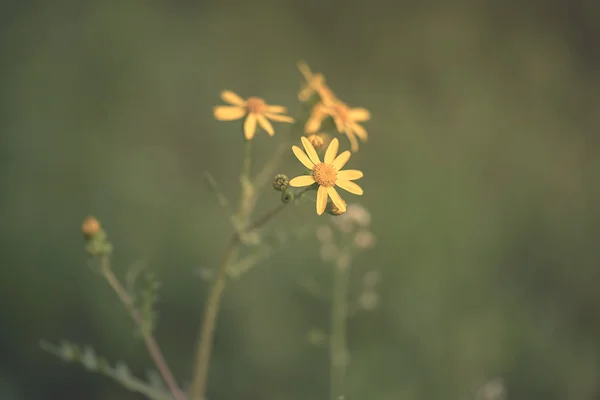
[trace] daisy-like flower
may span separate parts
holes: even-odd
[[[317,183],[319,186],[317,193],[316,210],[318,215],[321,215],[325,210],[327,206],[327,200],[329,196],[334,204],[341,212],[346,212],[346,204],[342,199],[335,188],[336,185],[354,194],[359,195],[363,194],[362,188],[352,181],[363,177],[363,173],[358,170],[341,170],[349,159],[351,155],[350,151],[345,151],[338,155],[337,154],[339,147],[339,140],[336,138],[331,141],[325,153],[323,162],[322,163],[315,149],[307,138],[301,137],[302,143],[306,153],[296,146],[291,147],[294,153],[298,159],[304,166],[312,171],[312,175],[306,175],[293,178],[290,182],[290,186],[295,187],[304,187]]]
[[[298,94],[299,101],[305,102],[309,100],[314,94],[318,94],[322,102],[328,104],[335,101],[336,97],[330,88],[326,85],[324,76],[320,73],[315,73],[313,74],[308,65],[303,61],[298,62],[298,67],[305,79],[306,83]]]
[[[214,109],[214,115],[217,120],[228,121],[240,119],[246,116],[243,128],[246,139],[250,140],[255,136],[257,122],[270,136],[274,136],[274,130],[269,120],[282,122],[293,123],[294,119],[288,116],[279,114],[288,112],[286,107],[277,105],[268,105],[262,98],[254,97],[250,97],[245,100],[233,92],[226,90],[221,93],[221,99],[232,106],[216,106]]]
[[[320,129],[322,122],[328,116],[332,118],[339,133],[343,133],[347,136],[350,142],[352,151],[357,152],[359,147],[356,135],[363,141],[367,141],[368,137],[367,131],[357,122],[364,122],[370,119],[370,112],[364,108],[351,108],[341,101],[336,101],[328,104],[321,103],[315,106],[306,124],[305,129],[306,133],[315,133]]]

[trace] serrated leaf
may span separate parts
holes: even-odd
[[[97,357],[92,347],[86,346],[83,351],[80,358],[80,362],[84,365],[83,366],[90,370],[94,370],[98,369],[98,364]]]
[[[115,366],[115,370],[114,373],[116,378],[123,380],[127,380],[131,378],[132,374],[128,366],[125,362],[121,361],[118,361]]]

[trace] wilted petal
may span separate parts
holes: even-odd
[[[301,139],[303,145],[309,158],[314,164],[318,164],[321,163],[320,159],[316,151],[313,146],[310,142],[306,137],[302,136]]]
[[[258,123],[261,127],[263,129],[271,136],[275,135],[274,134],[274,130],[271,124],[264,115],[257,114],[256,116]]]
[[[331,164],[332,166],[338,170],[338,171],[342,169],[349,159],[351,155],[351,151],[345,151],[340,154],[337,157]]]
[[[351,131],[347,131],[346,134],[349,140],[352,152],[357,152],[359,148],[359,144],[355,134]]]
[[[251,139],[255,136],[256,128],[257,121],[256,116],[254,113],[249,113],[244,123],[244,133],[247,140]]]
[[[353,108],[348,111],[348,114],[349,118],[355,121],[362,122],[369,120],[371,118],[371,114],[370,113],[367,109],[363,108]]]
[[[300,162],[307,168],[311,170],[313,169],[315,165],[314,164],[308,157],[299,147],[293,145],[292,149],[294,153]]]
[[[363,177],[363,172],[358,170],[342,170],[337,173],[338,180],[339,179],[343,180],[347,180],[349,181],[359,179]]]
[[[316,211],[318,215],[322,215],[325,210],[327,205],[327,188],[323,186],[320,186],[317,193],[316,206]]]
[[[221,93],[221,97],[225,102],[239,106],[245,106],[247,102],[234,92],[226,90]]]
[[[329,164],[333,162],[336,157],[339,147],[339,140],[335,137],[330,143],[325,154],[324,159],[324,163]]]
[[[356,123],[352,123],[351,126],[351,130],[363,141],[367,141],[368,139],[368,135],[366,130],[360,125]]]
[[[336,180],[336,185],[349,192],[357,195],[361,195],[363,194],[363,190],[360,186],[353,182],[340,179]]]
[[[304,176],[299,176],[294,178],[289,182],[290,186],[295,187],[302,187],[309,186],[315,183],[315,181],[313,177],[309,175],[302,175]]]
[[[246,110],[244,108],[236,106],[218,106],[214,108],[214,115],[215,119],[223,121],[229,121],[239,119],[243,117],[246,113]]]
[[[342,212],[346,212],[346,205],[345,203],[342,199],[339,194],[334,187],[328,187],[327,190],[330,197],[337,208]]]

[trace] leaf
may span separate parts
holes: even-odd
[[[110,366],[107,360],[97,356],[95,352],[91,346],[82,347],[76,344],[63,340],[59,346],[54,345],[45,341],[40,341],[40,348],[68,362],[77,362],[83,365],[87,369],[91,371],[96,371],[120,383],[123,387],[132,391],[140,393],[152,400],[172,400],[172,396],[161,386],[157,385],[156,378],[151,379],[150,384],[133,376],[127,364],[121,361],[117,362],[114,368]]]

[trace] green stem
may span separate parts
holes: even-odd
[[[338,400],[344,398],[346,372],[348,361],[348,353],[346,339],[347,300],[348,280],[348,266],[340,267],[336,265],[334,269],[333,294],[331,321],[330,352],[330,391],[330,400]]]
[[[240,175],[240,180],[242,188],[242,193],[240,199],[238,215],[238,219],[241,227],[245,225],[253,207],[254,188],[250,178],[252,157],[252,140],[246,140],[244,144],[244,151],[241,174]]]
[[[206,391],[206,387],[209,364],[212,352],[215,327],[222,297],[227,281],[227,271],[239,246],[239,234],[234,234],[229,243],[222,261],[218,268],[216,277],[210,290],[205,309],[199,334],[196,359],[193,374],[194,378],[191,389],[191,400],[204,400]]]
[[[140,330],[149,353],[167,386],[176,400],[185,400],[184,392],[178,386],[174,377],[170,370],[166,361],[155,339],[150,330],[143,329],[143,320],[130,295],[122,285],[111,269],[109,257],[105,255],[101,258],[100,263],[101,271],[106,280],[116,293],[123,304]]]

